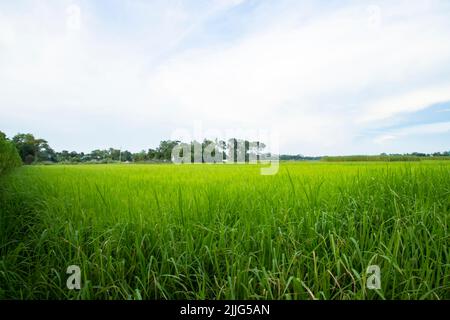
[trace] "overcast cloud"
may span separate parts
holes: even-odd
[[[446,1],[231,1],[81,1],[0,1],[0,129],[11,136],[19,132],[29,132],[46,139],[57,150],[89,151],[96,148],[115,147],[136,151],[153,147],[179,129],[191,129],[199,121],[205,130],[217,129],[220,133],[230,129],[271,130],[279,134],[281,152],[315,155],[421,151],[426,152],[450,150],[450,4]],[[414,114],[427,115],[423,123],[411,122]]]

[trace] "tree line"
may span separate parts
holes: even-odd
[[[433,160],[450,160],[450,151],[444,151],[446,152],[424,153],[419,153],[417,152],[401,154],[389,154],[383,153],[379,155],[363,155],[341,156],[328,156],[322,157],[322,161],[336,162],[337,161],[384,161],[382,162],[391,161],[393,162],[398,161],[410,161]]]
[[[217,154],[221,160],[234,159],[242,159],[247,162],[254,156],[259,159],[259,157],[266,146],[264,143],[257,141],[251,141],[233,138],[226,141],[220,140],[211,140],[205,139],[201,142],[193,141],[186,143],[176,140],[162,140],[157,147],[133,153],[127,150],[122,150],[113,148],[103,149],[97,149],[88,153],[64,150],[57,152],[50,146],[47,140],[41,138],[37,138],[32,134],[28,133],[26,134],[20,133],[11,138],[10,143],[16,148],[21,160],[24,164],[45,163],[102,163],[125,162],[168,162],[172,161],[172,150],[177,146],[187,146],[188,144],[192,162],[196,161],[207,162],[204,153],[208,146],[214,145],[207,150],[214,156]],[[244,147],[242,148],[236,147],[239,145]]]
[[[201,142],[193,141],[187,143],[176,140],[162,140],[157,147],[133,153],[129,151],[112,148],[94,150],[88,153],[64,150],[56,152],[45,139],[37,138],[31,133],[26,134],[20,133],[9,139],[0,130],[0,174],[5,172],[21,164],[52,163],[103,163],[126,162],[171,162],[173,157],[172,151],[176,147],[183,147],[180,156],[188,149],[190,162],[209,162],[212,158],[221,161],[250,162],[252,158],[260,161],[260,157],[270,156],[270,153],[264,153],[266,146],[263,142],[233,138],[226,141],[222,140],[211,140],[205,139]],[[373,156],[366,155],[313,157],[300,155],[289,155],[285,154],[279,155],[279,160],[290,161],[318,160],[327,161],[419,161],[423,159],[450,159],[450,151],[425,153],[388,154],[384,153]]]

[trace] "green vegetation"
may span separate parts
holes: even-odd
[[[161,141],[158,147],[154,149],[143,150],[136,153],[132,153],[127,150],[121,150],[112,148],[101,150],[97,149],[88,153],[64,150],[60,152],[55,152],[49,145],[45,139],[35,138],[34,134],[25,134],[19,133],[12,138],[12,142],[16,147],[24,164],[36,164],[43,163],[48,164],[57,163],[68,164],[83,163],[98,164],[127,162],[148,163],[172,162],[172,150],[177,146],[187,146],[186,150],[190,149],[191,157],[192,162],[207,162],[203,156],[207,147],[213,145],[211,155],[220,154],[223,161],[230,158],[241,159],[248,163],[251,155],[256,158],[263,154],[262,152],[266,146],[264,143],[257,141],[251,141],[233,138],[226,141],[218,140],[213,141],[206,139],[201,142],[193,141],[186,143],[180,141],[166,140]],[[238,144],[242,145],[243,149],[237,148]]]
[[[10,171],[14,168],[20,166],[22,163],[20,159],[19,155],[13,143],[12,144],[0,130],[0,176],[1,176]]]
[[[172,163],[172,150],[177,146],[187,147],[191,154],[191,162],[207,162],[204,155],[212,150],[211,155],[221,154],[221,160],[223,161],[248,162],[252,159],[270,158],[271,154],[264,151],[266,147],[265,143],[257,141],[251,141],[233,138],[226,141],[222,140],[212,140],[204,139],[201,143],[195,140],[188,143],[170,140],[164,140],[160,142],[158,147],[134,153],[129,151],[112,148],[101,150],[97,149],[88,153],[64,150],[56,153],[45,139],[36,138],[31,134],[23,134],[19,133],[12,138],[12,142],[16,147],[24,164],[53,164],[51,163],[72,164],[85,163],[94,164],[119,163],[123,162],[148,163]],[[282,161],[305,161],[319,160],[331,162],[344,161],[410,161],[433,160],[450,160],[450,151],[429,154],[416,152],[409,154],[394,154],[339,156],[312,156],[280,154],[278,158]]]
[[[39,139],[35,138],[32,134],[23,134],[19,133],[12,138],[12,142],[16,147],[23,162],[23,163],[28,164],[39,162],[46,162],[44,161],[54,162],[57,160],[55,151],[50,147],[47,141],[43,139]]]
[[[261,176],[257,165],[136,165],[30,166],[19,168],[0,182],[0,298],[109,299],[240,299],[450,299],[449,268],[450,161],[418,162],[372,163],[282,163],[278,175]],[[71,291],[66,288],[66,268],[71,264],[80,265],[82,273],[82,289]],[[381,269],[381,290],[366,289],[366,269],[368,265],[379,265]]]
[[[349,161],[355,162],[356,161],[380,161],[384,162],[399,161],[410,161],[433,160],[450,160],[450,156],[445,152],[444,154],[438,153],[432,155],[428,154],[423,154],[417,155],[417,153],[402,155],[365,155],[343,156],[326,156],[321,158],[322,161],[334,162]]]

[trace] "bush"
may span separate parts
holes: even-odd
[[[380,156],[374,155],[355,155],[351,156],[328,156],[322,157],[322,161],[332,162],[349,161],[419,161],[429,159],[429,157],[422,157],[406,155],[378,155]]]
[[[11,142],[7,140],[5,136],[0,132],[0,176],[4,174],[14,168],[23,164],[15,146]]]

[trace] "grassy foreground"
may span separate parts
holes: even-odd
[[[21,167],[0,181],[0,298],[29,299],[41,298],[67,299],[326,299],[450,299],[449,229],[450,197],[450,162],[425,162],[409,163],[282,163],[278,174],[274,176],[261,176],[256,165],[114,165],[46,166]],[[66,268],[73,264],[80,266],[82,273],[82,288],[78,292],[66,289]],[[366,289],[366,267],[375,264],[381,267],[381,290]]]

